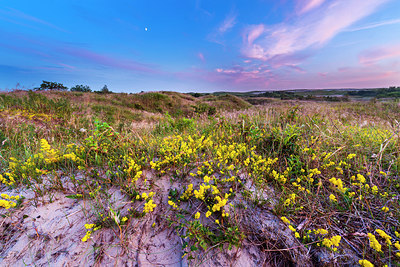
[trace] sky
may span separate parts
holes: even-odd
[[[29,89],[40,86],[42,80],[59,82],[69,87],[79,84],[88,85],[94,90],[100,90],[105,84],[113,92],[167,91],[196,92],[334,88],[366,88],[400,86],[400,0],[256,0],[250,1],[180,0],[147,1],[135,0],[39,0],[0,0],[0,90]]]

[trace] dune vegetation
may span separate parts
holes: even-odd
[[[75,92],[18,92],[0,94],[0,171],[1,191],[0,206],[1,220],[0,265],[79,263],[85,265],[105,264],[172,265],[225,265],[250,266],[273,265],[323,266],[328,265],[395,266],[400,264],[400,230],[399,129],[400,108],[398,100],[372,101],[322,102],[270,99],[262,105],[254,106],[234,95],[212,95],[196,96],[172,92],[160,92],[133,94],[102,94]],[[61,204],[63,213],[50,224],[44,219],[55,214]],[[36,213],[48,207],[48,213]]]

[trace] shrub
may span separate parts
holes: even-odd
[[[76,85],[73,87],[71,87],[70,91],[83,92],[92,92],[92,91],[89,86],[85,85]]]
[[[61,83],[54,82],[42,81],[42,84],[37,88],[34,89],[38,91],[47,90],[67,90],[68,88]]]

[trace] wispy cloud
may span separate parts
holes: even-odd
[[[199,59],[203,62],[205,62],[205,58],[203,53],[199,52],[197,55]]]
[[[235,26],[236,22],[237,15],[235,13],[231,12],[232,13],[228,14],[224,21],[221,24],[218,28],[218,32],[222,34],[226,32]]]
[[[25,26],[32,27],[33,26],[28,23],[34,23],[46,26],[62,32],[67,32],[67,31],[53,24],[36,17],[32,16],[21,11],[16,9],[10,8],[6,8],[8,9],[0,10],[0,15],[2,15],[1,19],[17,24]],[[18,19],[24,21],[22,22],[18,21]]]
[[[162,72],[146,64],[140,63],[135,61],[122,59],[113,57],[105,54],[100,54],[86,49],[73,47],[65,47],[58,49],[60,52],[73,57],[76,59],[82,60],[90,63],[95,64],[106,67],[119,69],[132,71],[137,72],[159,74]]]
[[[210,33],[207,37],[208,40],[219,44],[224,45],[223,36],[226,33],[234,27],[237,22],[237,15],[236,13],[232,11],[225,18],[223,22],[219,24],[217,28]]]
[[[262,35],[255,35],[259,38],[256,41],[250,36],[258,29],[253,26],[253,29],[248,31],[248,42],[244,45],[243,52],[246,57],[268,60],[276,56],[289,55],[312,49],[318,48],[324,45],[341,32],[357,21],[373,13],[383,4],[390,0],[366,0],[362,1],[354,0],[335,0],[331,2],[323,5],[319,8],[315,8],[305,15],[300,15],[289,21],[277,25],[269,26],[264,26],[266,30],[263,31]]]
[[[382,60],[392,58],[400,57],[400,44],[396,44],[398,45],[393,45],[375,48],[373,49],[367,50],[363,52],[359,55],[359,62],[364,65],[369,65],[374,64]]]
[[[205,9],[201,6],[201,0],[196,0],[195,3],[195,5],[196,9],[200,11],[204,14],[210,17],[211,16],[213,15],[207,10]]]
[[[364,30],[371,29],[379,27],[389,25],[398,24],[400,23],[400,19],[391,19],[393,20],[389,20],[377,22],[373,23],[358,27],[352,28],[350,28],[344,31],[348,32],[352,32]]]
[[[318,7],[324,3],[326,1],[324,0],[297,0],[297,6],[298,12],[299,14],[303,14],[308,12]]]

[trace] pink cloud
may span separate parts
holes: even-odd
[[[304,51],[321,47],[327,43],[338,34],[357,21],[371,14],[378,9],[381,5],[390,0],[366,0],[362,1],[356,0],[335,0],[315,10],[311,10],[307,15],[300,15],[291,20],[275,25],[269,27],[265,26],[263,32],[257,35],[261,31],[256,31],[254,26],[249,27],[247,41],[244,45],[242,51],[245,56],[262,60],[268,60],[276,56],[287,55],[292,55]],[[311,6],[317,6],[315,1],[309,1]],[[256,39],[252,37],[253,31]]]
[[[76,67],[74,66],[62,63],[57,63],[57,65],[64,67],[68,69],[76,69]]]
[[[297,3],[298,14],[303,14],[308,12],[318,7],[324,3],[326,1],[324,0],[298,0]]]
[[[225,19],[222,23],[218,28],[218,32],[222,34],[229,30],[229,29],[233,28],[236,23],[236,19],[237,15],[233,13],[230,13]]]
[[[204,53],[199,52],[197,56],[198,56],[199,59],[203,62],[205,62],[205,58],[203,54]]]
[[[247,45],[252,45],[255,40],[264,32],[265,26],[262,24],[258,24],[260,25],[255,25],[250,27],[248,30],[247,37],[246,35],[247,41]]]
[[[364,30],[371,29],[388,25],[398,24],[400,23],[400,19],[391,19],[393,20],[389,20],[377,22],[362,26],[359,27],[351,28],[345,31],[351,32]]]
[[[235,13],[231,12],[226,17],[222,23],[213,31],[207,36],[207,39],[212,42],[222,45],[224,45],[223,36],[228,31],[235,26],[236,22],[237,15]]]
[[[359,56],[359,62],[364,65],[367,65],[374,64],[382,60],[387,59],[393,58],[400,57],[400,44],[397,44],[397,45],[382,47],[377,48],[369,50],[362,52]]]
[[[286,66],[294,70],[299,73],[306,73],[306,71],[302,68],[296,65],[292,64],[290,64],[286,65]]]
[[[60,52],[64,53],[87,62],[112,68],[121,69],[137,72],[149,73],[158,74],[162,72],[155,69],[146,64],[140,63],[135,61],[123,59],[119,59],[112,57],[108,55],[96,53],[86,49],[70,47],[62,48],[61,47]]]
[[[67,32],[67,31],[63,29],[48,22],[33,16],[27,14],[20,11],[16,9],[10,8],[7,9],[9,10],[0,10],[0,14],[2,14],[12,19],[19,19],[24,20],[28,23],[34,23],[44,25],[51,28],[58,30],[58,31]],[[17,21],[12,20],[8,19],[5,19],[5,20],[18,24],[26,26],[31,27],[31,25],[25,25]]]

